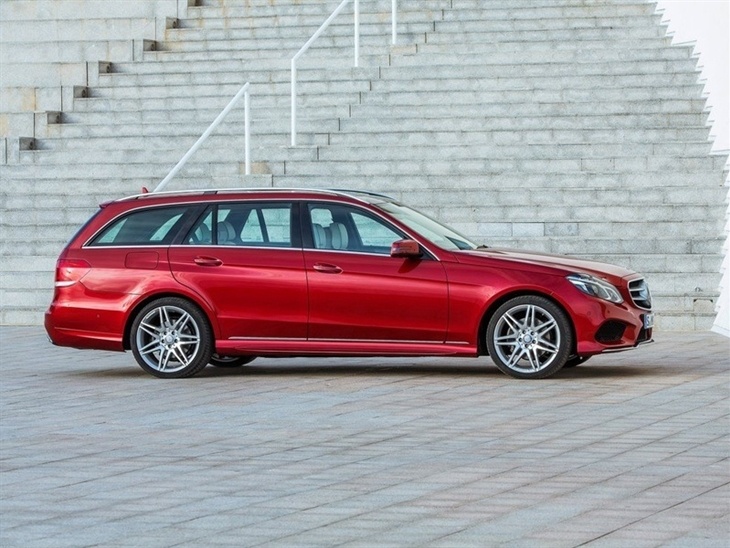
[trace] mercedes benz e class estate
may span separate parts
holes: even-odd
[[[650,292],[643,276],[616,266],[566,257],[482,246],[403,204],[386,197],[362,192],[264,189],[141,194],[103,204],[63,250],[57,262],[54,297],[45,317],[46,329],[54,345],[131,352],[143,370],[162,378],[188,377],[208,366],[241,366],[259,356],[489,356],[500,371],[517,378],[542,378],[604,352],[626,350],[651,340],[653,323]]]

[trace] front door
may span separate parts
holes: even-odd
[[[305,228],[311,235],[311,245],[306,246],[304,253],[310,299],[309,340],[366,341],[398,341],[443,343],[446,336],[448,317],[448,291],[445,271],[440,262],[427,256],[417,259],[394,258],[389,255],[392,242],[404,238],[405,234],[372,212],[357,207],[325,202],[309,203],[304,212]]]

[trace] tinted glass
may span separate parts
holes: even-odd
[[[111,223],[98,235],[89,244],[93,246],[148,245],[169,245],[179,229],[187,207],[168,207],[166,208],[157,208],[135,211]]]
[[[353,207],[334,204],[310,204],[309,209],[313,241],[315,249],[324,249],[341,250],[389,255],[392,243],[403,238],[404,234],[382,219],[366,211]]]
[[[291,247],[291,203],[239,203],[237,204],[222,204],[208,208],[185,239],[187,245],[210,245],[276,247]]]

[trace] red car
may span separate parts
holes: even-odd
[[[259,356],[490,356],[500,371],[518,378],[542,378],[604,352],[629,349],[651,340],[653,321],[649,289],[642,276],[615,266],[565,257],[480,246],[422,214],[384,196],[360,192],[267,189],[204,191],[138,195],[104,204],[63,250],[57,263],[54,296],[44,323],[54,345],[122,351],[131,349],[141,368],[158,377],[173,378],[192,376],[208,365],[239,366]]]

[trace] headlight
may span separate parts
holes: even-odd
[[[623,299],[616,287],[609,283],[587,274],[574,274],[567,276],[567,279],[582,292],[588,295],[604,300],[618,304],[622,303]]]

